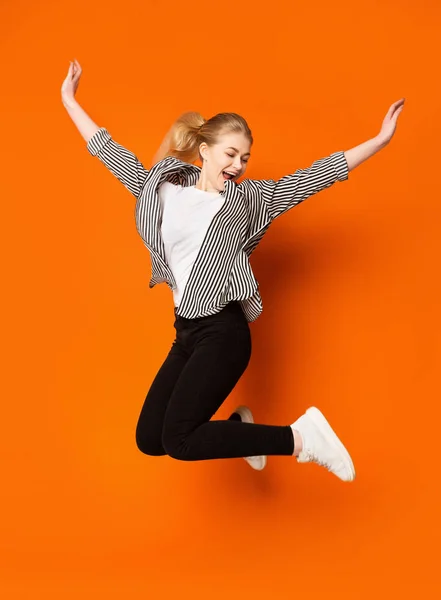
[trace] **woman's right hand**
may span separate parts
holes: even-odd
[[[74,101],[75,95],[78,88],[80,77],[81,79],[82,70],[80,65],[75,58],[74,61],[70,63],[69,69],[66,77],[62,84],[61,89],[61,95],[63,103],[68,103]]]

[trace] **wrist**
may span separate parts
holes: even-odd
[[[76,102],[75,98],[70,98],[62,97],[62,102],[66,109],[72,108],[78,105],[77,100]]]
[[[386,138],[380,134],[378,134],[374,139],[375,142],[378,147],[378,149],[380,149],[384,148],[388,144],[390,140]]]

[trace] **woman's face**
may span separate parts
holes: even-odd
[[[209,146],[203,142],[200,146],[200,152],[204,160],[203,165],[203,173],[202,177],[207,185],[211,185],[215,189],[224,190],[224,181],[228,179],[236,181],[245,173],[250,155],[251,146],[249,140],[241,133],[225,133],[220,136],[217,145]],[[226,172],[231,173],[232,176],[227,175]]]

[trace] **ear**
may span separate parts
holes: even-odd
[[[206,154],[208,147],[206,143],[204,142],[202,142],[199,146],[199,152],[201,155],[204,160],[206,158]]]

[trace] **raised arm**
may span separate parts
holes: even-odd
[[[260,189],[262,199],[272,220],[298,204],[307,198],[331,186],[336,182],[348,179],[348,173],[383,148],[389,143],[395,132],[397,119],[404,105],[404,98],[391,105],[383,121],[380,133],[373,138],[349,150],[336,152],[327,157],[317,160],[308,168],[300,169],[289,175],[285,176],[278,180],[260,180],[254,181]]]
[[[116,142],[105,128],[100,127],[93,121],[79,104],[75,98],[82,70],[76,59],[70,66],[66,77],[61,88],[62,101],[69,115],[87,144],[87,148],[92,156],[97,156],[100,160],[113,174],[134,196],[138,198],[148,173],[144,166],[133,153]]]
[[[265,205],[270,218],[272,220],[289,210],[307,198],[334,184],[338,180],[343,181],[347,179],[349,170],[344,152],[336,152],[327,157],[316,160],[310,167],[298,170],[277,180],[260,180],[254,181],[260,189],[262,199]]]

